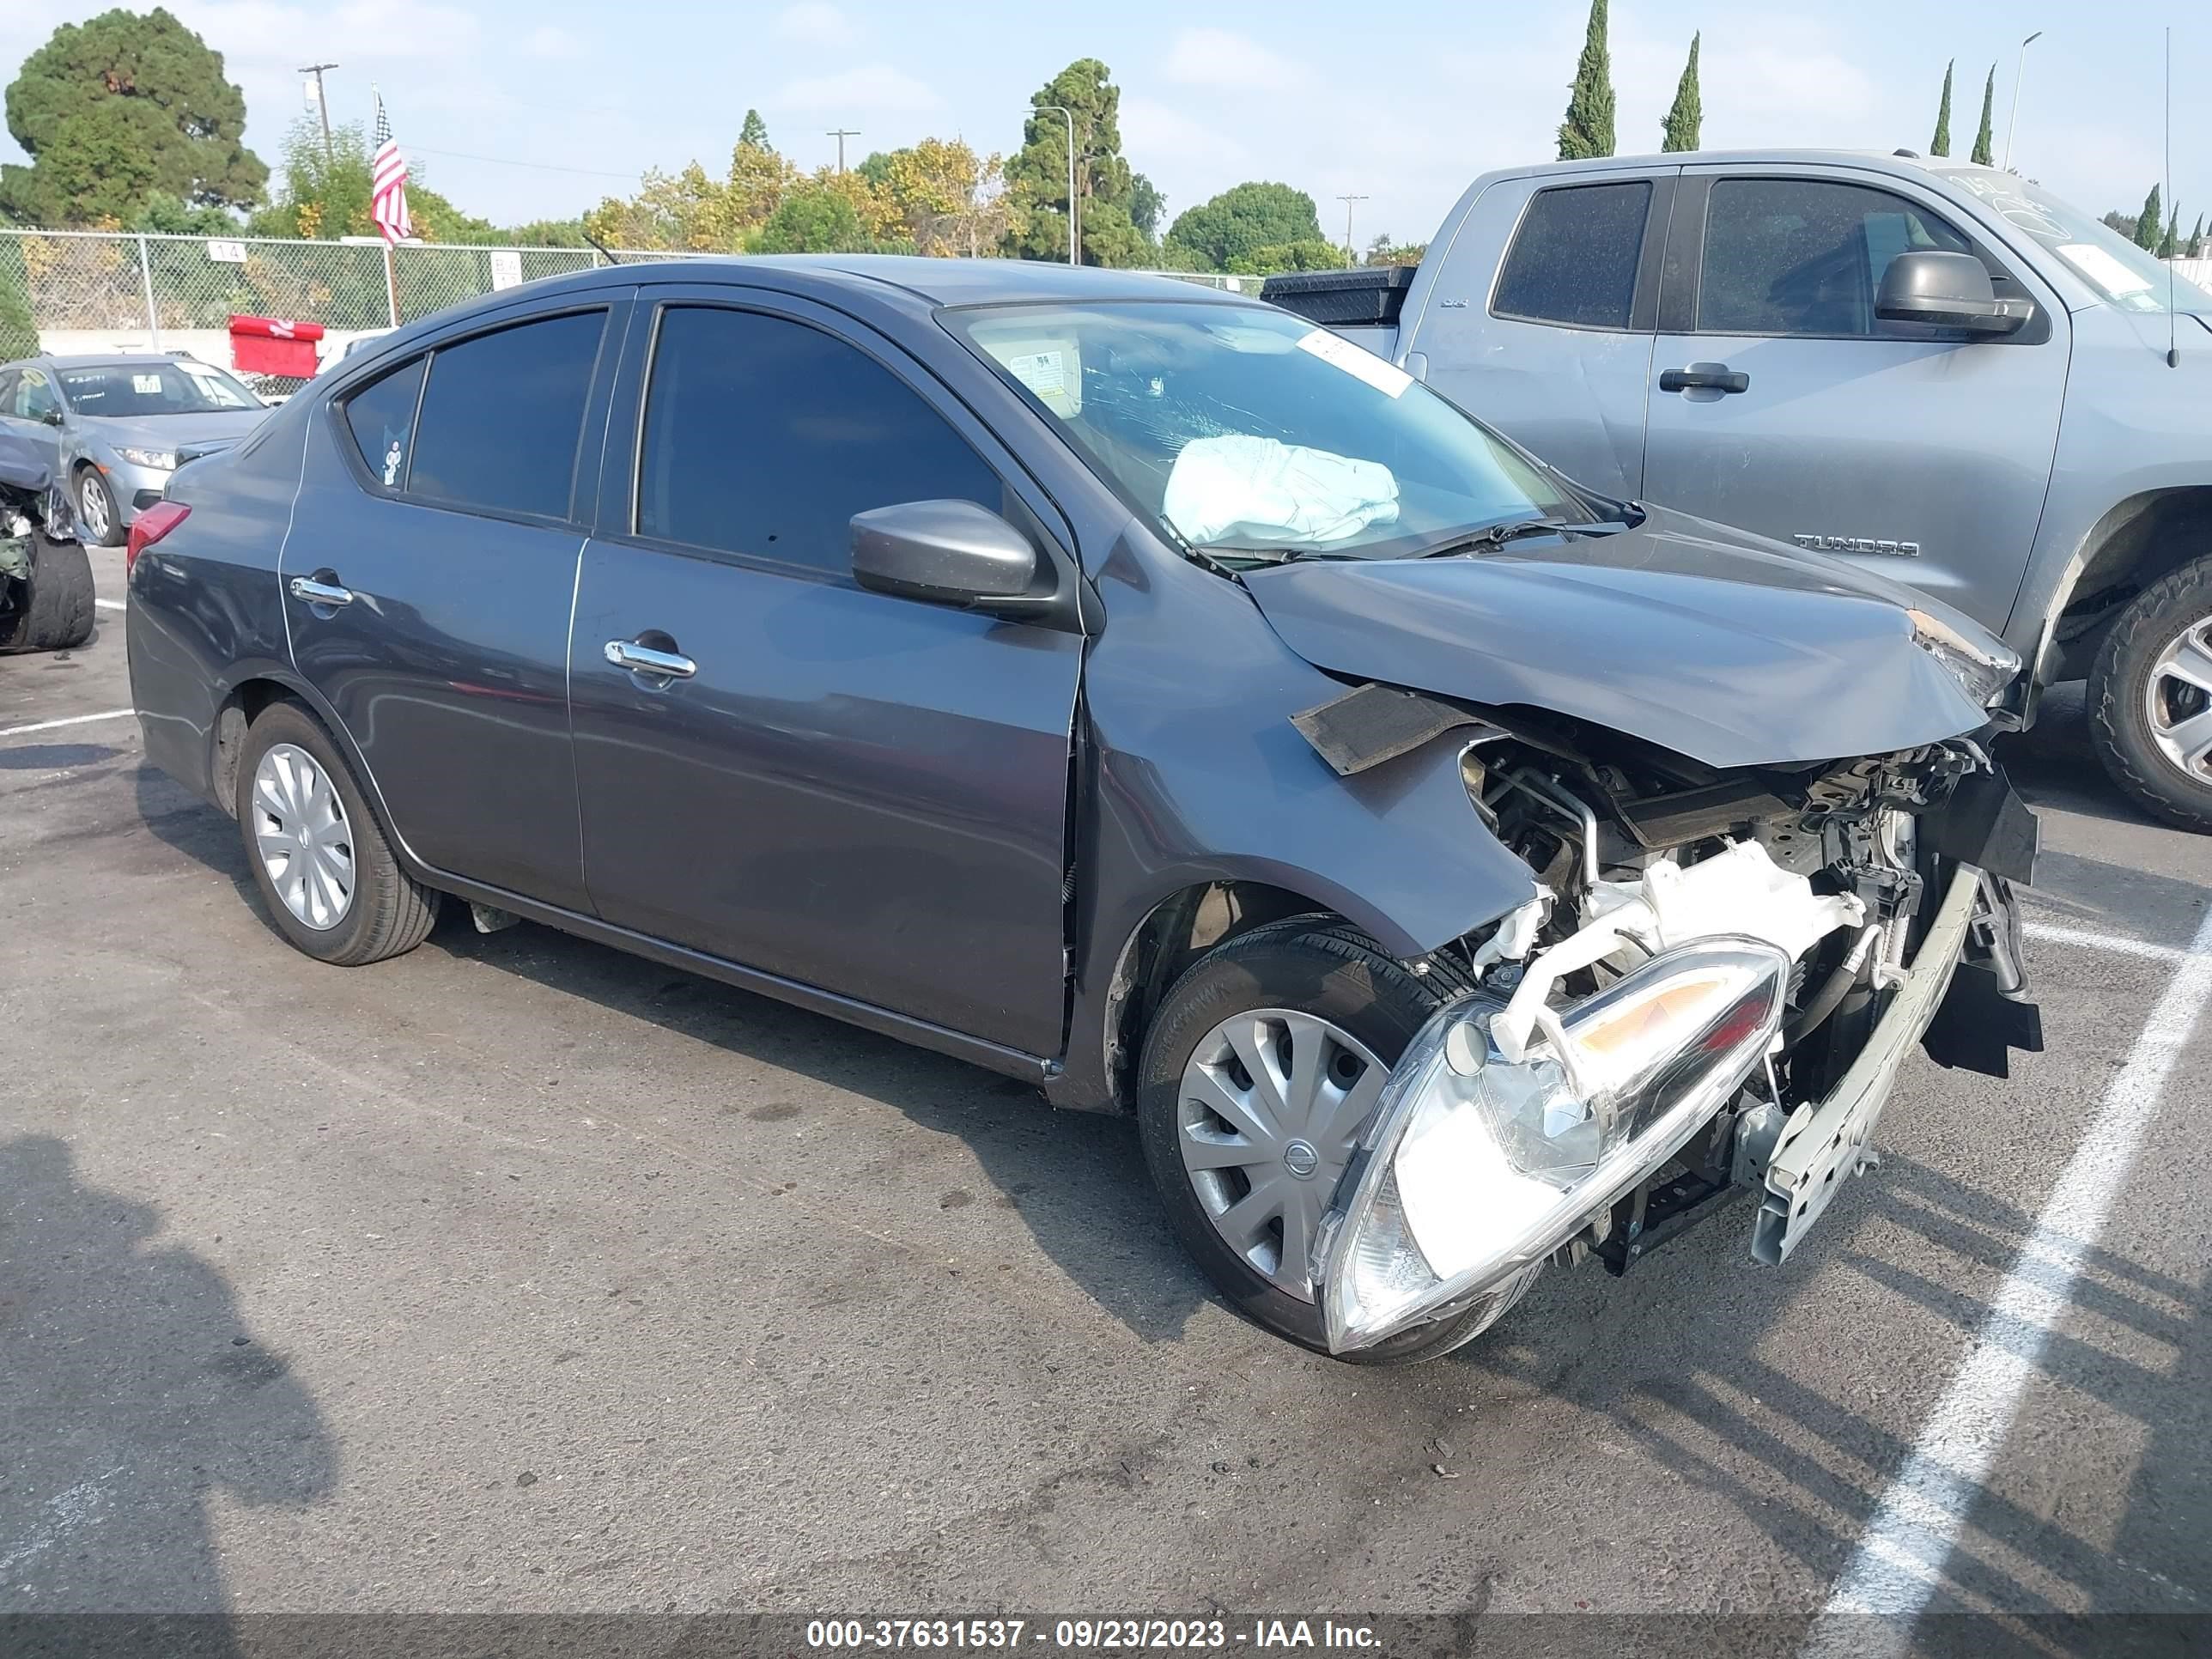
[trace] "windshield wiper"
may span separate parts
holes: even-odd
[[[1421,556],[1425,557],[1443,556],[1500,547],[1516,538],[1540,534],[1588,531],[1595,527],[1590,523],[1547,517],[1504,520],[1451,541]]]

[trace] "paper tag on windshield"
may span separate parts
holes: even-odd
[[[1297,347],[1396,399],[1413,383],[1412,375],[1369,351],[1324,330],[1316,330],[1298,339]]]
[[[158,374],[141,374],[133,373],[131,379],[134,392],[143,395],[158,396],[161,390],[161,380]]]
[[[1055,408],[1066,398],[1066,354],[1055,349],[1029,353],[1011,355],[1003,359],[1008,370],[1042,401]]]
[[[2112,297],[2148,290],[2153,285],[2150,280],[2132,270],[2111,253],[2092,243],[2063,244],[2057,252],[2096,286]]]

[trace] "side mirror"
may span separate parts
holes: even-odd
[[[45,424],[56,427],[63,426],[64,418],[62,410],[57,406],[49,405],[41,409],[37,419]]]
[[[2033,310],[2031,301],[1998,300],[1985,266],[1972,254],[1917,249],[1896,255],[1886,268],[1876,298],[1875,314],[1881,320],[1927,325],[1994,335],[2011,333],[2025,325]]]
[[[926,602],[988,610],[1017,605],[1030,592],[1038,569],[1038,553],[1029,539],[1002,518],[972,502],[957,500],[925,500],[896,504],[858,514],[850,520],[853,571],[860,586],[879,592]]]

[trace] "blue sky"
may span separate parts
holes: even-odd
[[[338,119],[365,118],[374,80],[421,173],[465,208],[501,222],[575,212],[633,185],[640,169],[700,159],[719,172],[748,105],[762,109],[777,146],[809,167],[835,156],[828,128],[859,128],[848,155],[956,133],[985,151],[1014,147],[1029,94],[1076,56],[1103,58],[1121,87],[1126,154],[1167,193],[1170,215],[1243,178],[1279,178],[1315,195],[1331,235],[1342,234],[1341,192],[1360,192],[1355,233],[1425,240],[1462,185],[1482,169],[1550,155],[1586,16],[1581,1],[1510,7],[1468,0],[1358,8],[1296,0],[1216,8],[1133,0],[1102,6],[811,0],[728,4],[641,0],[622,6],[524,0],[170,0],[171,8],[221,52],[249,100],[248,141],[267,159],[304,105],[298,64],[332,59],[331,105]],[[1960,59],[1954,153],[1970,145],[1984,73],[1998,65],[1997,140],[2002,150],[2020,39],[2034,29],[2013,160],[2021,171],[2094,210],[2137,206],[2160,169],[2160,19],[2030,1],[2002,9],[1949,0],[1796,6],[1772,0],[1614,0],[1612,37],[1622,151],[1653,149],[1692,30],[1702,29],[1706,145],[1926,146],[1945,59]],[[2212,24],[2184,22],[2175,34],[2175,186],[2185,215],[2212,209],[2212,101],[2190,94],[2212,79]],[[109,0],[0,0],[0,67],[11,68],[58,22],[101,10]]]

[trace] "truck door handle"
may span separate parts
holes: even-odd
[[[609,663],[634,673],[659,677],[667,679],[688,679],[697,673],[697,665],[693,659],[672,651],[663,651],[629,640],[615,640],[605,642],[603,653]]]
[[[349,605],[355,597],[351,592],[341,586],[307,576],[292,578],[289,589],[294,598],[313,605],[338,607]]]
[[[1727,393],[1747,392],[1749,379],[1747,373],[1730,370],[1720,364],[1694,364],[1686,368],[1662,371],[1658,386],[1662,392],[1674,392],[1694,389],[1708,389]]]

